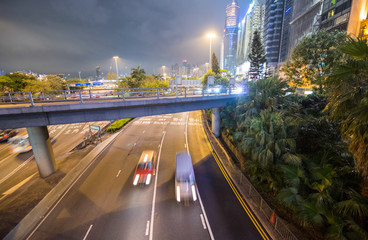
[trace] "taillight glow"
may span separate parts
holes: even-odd
[[[177,192],[177,202],[180,202],[180,186],[177,186],[176,189],[177,189],[176,194]]]
[[[196,201],[197,199],[195,187],[193,184],[191,188],[192,189],[193,201]]]
[[[150,183],[151,178],[151,174],[148,174],[146,180],[146,185],[149,185]]]
[[[133,185],[137,185],[139,178],[139,176],[141,175],[137,174],[134,179]]]

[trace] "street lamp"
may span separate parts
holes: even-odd
[[[165,70],[166,66],[164,65],[163,64],[162,69],[163,75],[166,80],[165,75]]]
[[[115,61],[116,67],[117,79],[118,81],[118,67],[117,60],[120,58],[118,56],[114,56],[113,58]]]
[[[209,63],[212,69],[211,54],[212,56],[211,51],[211,46],[212,38],[214,38],[217,36],[213,33],[209,33],[206,35],[207,39],[208,37],[210,41],[208,42],[210,43],[209,48]]]

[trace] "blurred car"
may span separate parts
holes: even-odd
[[[207,89],[207,93],[210,94],[216,94],[225,93],[227,92],[227,88],[221,85],[216,85],[212,87],[208,87]]]
[[[153,150],[145,150],[147,151],[143,151],[137,165],[134,176],[133,181],[133,185],[143,184],[148,185],[150,184],[152,177],[155,173],[155,168],[157,155],[155,151]]]
[[[21,153],[30,151],[32,148],[31,144],[30,144],[28,135],[24,135],[20,136],[16,136],[10,139],[9,138],[10,147],[10,151],[8,152],[15,153]]]
[[[0,132],[0,142],[1,142],[5,141],[14,136],[18,133],[17,132],[16,130],[9,129],[7,129]]]
[[[178,202],[185,201],[190,201],[188,200],[197,201],[196,184],[195,177],[193,168],[192,161],[190,154],[186,152],[176,153],[176,164],[175,185],[176,201]]]

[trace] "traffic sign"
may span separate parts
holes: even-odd
[[[92,131],[93,130],[97,130],[100,131],[100,126],[92,125],[91,126]]]

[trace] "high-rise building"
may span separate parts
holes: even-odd
[[[233,0],[231,4],[227,5],[226,10],[225,29],[224,34],[225,32],[224,41],[224,69],[228,70],[229,71],[231,75],[235,75],[236,60],[237,44],[238,25],[239,17],[239,5],[236,0]]]
[[[248,57],[251,49],[252,40],[255,29],[260,32],[261,39],[263,39],[264,18],[265,14],[265,7],[264,0],[254,0],[249,6],[248,10],[246,14],[239,24],[238,27],[237,58],[236,56],[237,66],[237,75],[245,75],[248,70],[250,65],[248,61]]]
[[[290,41],[288,49],[288,55],[290,56],[294,48],[301,39],[315,32],[319,29],[320,19],[321,14],[322,10],[322,4],[323,0],[294,0],[294,4],[293,17],[292,21],[290,23]]]
[[[95,80],[101,80],[102,79],[101,74],[101,70],[100,66],[96,66],[96,73]]]
[[[249,6],[248,10],[244,18],[240,22],[238,26],[238,40],[237,47],[238,45],[237,54],[237,65],[241,64],[248,60],[248,57],[251,47],[253,35],[255,30],[258,30],[260,33],[261,39],[263,39],[264,20],[265,12],[265,6],[263,0],[254,0]]]
[[[338,30],[345,31],[349,34],[359,37],[364,35],[364,30],[363,30],[365,23],[368,19],[367,12],[368,4],[368,0],[324,0],[321,19],[321,23],[320,27],[329,31],[334,29]]]
[[[267,63],[269,67],[276,67],[279,62],[280,52],[280,45],[282,32],[283,22],[283,16],[284,4],[285,0],[266,0],[265,9],[265,19],[263,41],[264,47],[265,47]]]
[[[290,30],[291,30],[290,26],[290,22],[292,21],[294,0],[284,0],[284,6],[282,23],[281,40],[280,45],[280,49],[279,62],[283,62],[287,60],[289,47],[290,39]]]

